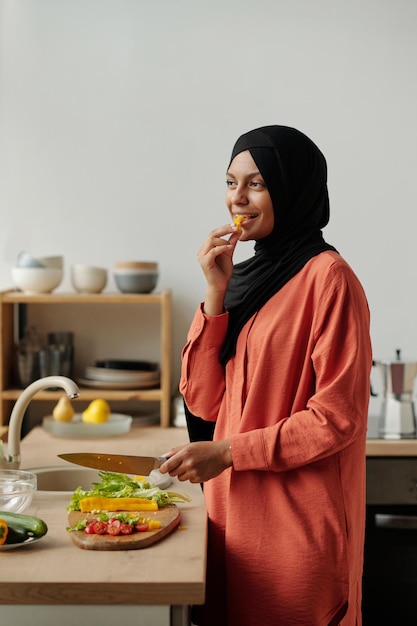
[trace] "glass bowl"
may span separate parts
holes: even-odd
[[[30,505],[37,487],[37,478],[35,474],[27,471],[15,469],[0,469],[0,511],[20,513],[24,512]]]

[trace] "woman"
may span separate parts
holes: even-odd
[[[215,424],[213,441],[198,441],[170,451],[161,471],[184,480],[203,483],[209,518],[209,537],[206,605],[195,609],[194,621],[201,626],[336,626],[357,626],[361,624],[361,585],[365,516],[365,451],[371,356],[368,306],[362,287],[349,265],[323,238],[322,229],[329,220],[326,161],[316,145],[302,133],[290,127],[266,126],[242,135],[235,144],[227,174],[226,202],[232,221],[238,214],[244,220],[240,227],[229,224],[213,230],[199,251],[199,260],[207,282],[206,299],[197,309],[183,353],[180,389],[191,413]],[[256,240],[254,257],[233,267],[233,253],[238,241]]]

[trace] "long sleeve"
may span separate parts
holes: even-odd
[[[182,365],[180,385],[180,391],[186,400],[187,407],[194,415],[210,421],[216,421],[225,388],[225,371],[219,360],[219,354],[227,331],[228,317],[227,313],[217,316],[209,316],[205,315],[200,304],[195,314],[187,336],[187,343],[182,352]]]

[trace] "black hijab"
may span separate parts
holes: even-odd
[[[244,324],[313,257],[323,251],[335,249],[324,241],[321,230],[329,221],[329,207],[326,160],[316,145],[304,134],[293,128],[275,125],[258,128],[243,135],[238,139],[233,149],[229,165],[238,153],[249,150],[262,176],[270,194],[275,218],[273,231],[265,238],[256,242],[254,257],[235,265],[225,298],[225,307],[229,314],[228,334],[221,355],[221,361],[224,365],[235,352],[237,338]]]

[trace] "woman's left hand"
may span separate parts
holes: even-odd
[[[229,439],[220,441],[195,442],[179,447],[173,449],[163,456],[169,459],[162,464],[159,469],[162,474],[168,473],[172,477],[178,477],[179,481],[184,481],[188,480],[192,483],[201,483],[211,479],[218,475],[226,469],[232,466],[232,458]]]

